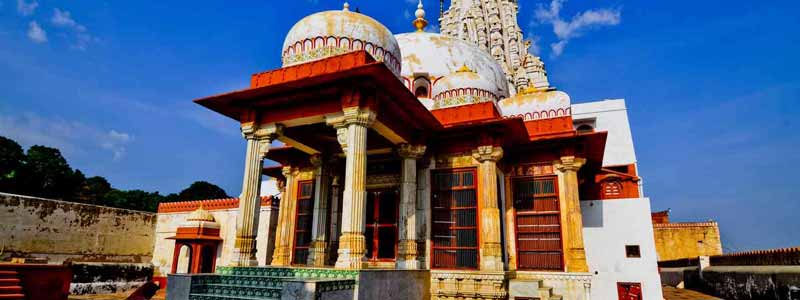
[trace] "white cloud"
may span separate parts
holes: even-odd
[[[31,21],[29,24],[29,29],[28,27],[27,35],[33,42],[38,43],[44,43],[48,41],[46,32],[42,29],[36,21]]]
[[[50,22],[55,26],[69,29],[74,31],[75,35],[75,39],[70,47],[79,50],[85,50],[91,42],[98,42],[97,38],[88,33],[87,29],[84,25],[80,24],[73,19],[69,11],[58,9],[60,8],[54,8],[52,18],[51,16]]]
[[[577,14],[568,21],[563,20],[560,15],[561,9],[565,0],[552,0],[549,6],[539,4],[534,13],[535,21],[541,24],[552,24],[553,30],[559,41],[551,44],[551,49],[554,56],[558,56],[562,54],[569,40],[581,36],[586,30],[603,26],[617,26],[621,21],[621,11],[618,9],[611,9],[607,8],[587,10]]]
[[[29,3],[24,0],[17,0],[17,10],[20,15],[25,16],[29,16],[35,13],[35,11],[39,5],[37,1],[34,0]]]
[[[20,116],[0,115],[0,134],[17,141],[26,148],[32,145],[41,145],[58,148],[67,156],[82,154],[98,149],[109,151],[113,160],[118,160],[125,156],[127,146],[135,139],[130,134],[112,129],[107,131],[76,121],[72,121],[51,117],[45,118],[35,114],[28,113]]]
[[[74,19],[73,20],[69,11],[63,11],[57,8],[54,8],[54,12],[51,18],[51,23],[56,26],[63,27],[71,28],[77,31],[82,32],[86,31],[86,28],[82,25],[78,24]]]

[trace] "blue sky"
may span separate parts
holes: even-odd
[[[570,94],[574,102],[626,98],[641,172],[654,209],[672,209],[673,220],[713,220],[719,221],[726,250],[797,246],[800,231],[797,170],[800,166],[798,115],[800,111],[800,13],[800,4],[790,1],[555,1],[561,5],[554,16],[551,1],[522,1],[519,22],[526,34],[536,40],[536,50],[547,65],[551,83]],[[235,122],[213,114],[190,102],[195,98],[246,87],[251,73],[277,68],[284,35],[297,20],[313,12],[341,8],[341,1],[237,1],[235,6],[226,1],[62,1],[0,0],[0,135],[10,136],[25,145],[42,144],[60,148],[73,166],[88,174],[106,176],[116,188],[177,192],[195,180],[207,180],[219,184],[234,196],[240,191],[245,146]],[[411,31],[412,3],[401,1],[351,1],[351,6],[377,19],[396,33]],[[425,0],[428,16],[438,15],[438,1]],[[566,40],[561,50],[551,46]]]

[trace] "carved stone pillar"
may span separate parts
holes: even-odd
[[[368,110],[361,110],[357,106],[343,109],[343,116],[330,119],[327,121],[337,129],[338,138],[345,150],[346,162],[344,188],[342,208],[341,235],[339,241],[338,257],[335,264],[335,268],[358,269],[362,267],[365,254],[365,239],[364,235],[365,225],[366,193],[367,133],[375,118],[375,114]]]
[[[586,261],[583,237],[582,234],[582,218],[579,199],[579,189],[577,172],[585,163],[585,159],[572,156],[566,156],[554,162],[554,166],[557,171],[559,186],[559,194],[561,211],[562,231],[564,236],[565,254],[564,252],[566,271],[571,272],[588,272],[588,266]]]
[[[337,258],[338,240],[339,242],[341,213],[340,208],[340,177],[333,175],[331,181],[330,222],[330,241],[328,247],[328,254],[327,256],[329,260]],[[335,263],[335,260],[328,263]]]
[[[328,176],[328,170],[323,167],[323,160],[319,155],[311,156],[311,162],[315,169],[314,207],[313,214],[312,230],[311,235],[313,239],[311,245],[307,262],[308,266],[315,266],[320,267],[325,265],[327,253],[326,254],[327,242],[327,221],[329,188],[330,182]]]
[[[294,194],[296,190],[295,185],[296,180],[291,166],[286,166],[282,168],[282,173],[285,177],[285,184],[284,191],[280,200],[278,222],[276,229],[276,233],[275,250],[274,249],[271,265],[276,266],[288,266],[290,262],[291,245],[290,244],[291,218],[293,217],[293,213]]]
[[[502,271],[504,267],[501,245],[501,240],[500,211],[498,207],[497,173],[496,166],[497,161],[503,157],[503,149],[495,146],[488,145],[479,147],[473,151],[473,157],[480,162],[477,175],[479,184],[478,189],[478,199],[480,215],[480,271]]]
[[[428,262],[430,259],[430,255],[428,252],[429,244],[428,246],[431,227],[429,211],[431,211],[430,204],[431,197],[430,180],[430,171],[433,167],[433,159],[424,159],[421,164],[421,168],[418,168],[417,177],[417,213],[416,217],[417,225],[417,255],[422,269],[428,269]]]
[[[240,198],[238,210],[235,245],[232,262],[233,266],[258,266],[256,255],[256,239],[260,210],[260,186],[263,169],[263,159],[269,150],[270,144],[282,131],[283,127],[279,125],[259,126],[252,123],[242,124],[241,131],[247,142],[247,146],[242,191]]]
[[[417,259],[417,232],[416,227],[417,223],[416,219],[417,199],[417,173],[416,169],[417,161],[425,152],[426,147],[423,145],[417,145],[401,144],[398,149],[398,154],[401,158],[401,178],[400,193],[398,235],[399,238],[397,264],[396,265],[398,269],[419,269],[419,262]]]

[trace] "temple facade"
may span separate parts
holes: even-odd
[[[237,198],[161,204],[153,262],[159,279],[167,282],[169,299],[662,299],[648,199],[643,196],[624,100],[609,100],[572,105],[569,95],[550,86],[540,59],[528,53],[516,20],[517,1],[455,1],[441,19],[442,34],[423,31],[428,24],[421,2],[416,9],[413,32],[394,34],[373,18],[345,8],[312,14],[297,22],[284,39],[281,68],[252,75],[248,89],[197,99],[196,103],[239,122],[247,146],[241,196]],[[273,192],[263,192],[262,182],[275,183]]]

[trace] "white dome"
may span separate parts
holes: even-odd
[[[385,63],[393,73],[399,76],[400,72],[400,50],[396,39],[386,27],[371,17],[346,10],[324,11],[307,16],[296,23],[286,36],[283,46],[282,59],[284,67],[320,59],[359,50],[366,50],[376,59]]]
[[[571,103],[569,95],[564,92],[552,89],[540,89],[530,88],[517,94],[513,97],[504,99],[498,103],[501,112],[504,117],[521,117],[525,120],[538,120],[569,116],[571,115]]]
[[[396,35],[402,54],[402,67],[401,74],[406,85],[410,88],[416,74],[427,73],[433,85],[432,90],[436,88],[437,80],[450,74],[466,65],[476,73],[492,84],[491,91],[500,98],[509,97],[507,78],[501,67],[491,55],[477,46],[463,40],[434,33],[422,32],[415,32]]]
[[[444,108],[461,105],[486,102],[497,102],[498,98],[496,91],[496,87],[493,82],[486,80],[484,77],[470,69],[465,65],[455,72],[445,76],[438,80],[432,89],[433,101],[432,109]]]

